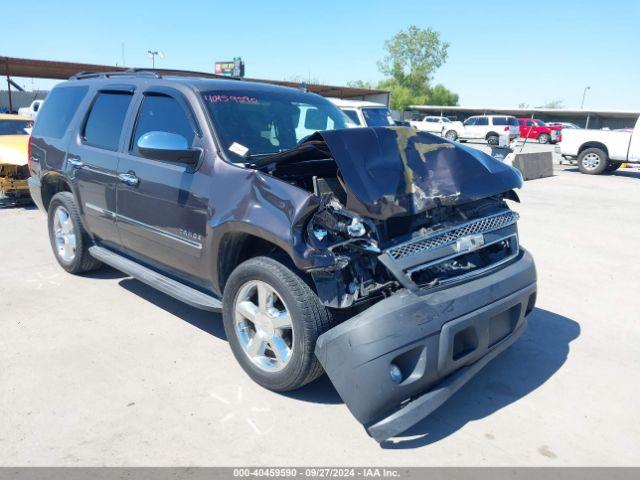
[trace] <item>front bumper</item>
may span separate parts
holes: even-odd
[[[381,441],[403,432],[439,407],[493,358],[512,344],[525,331],[527,314],[534,308],[536,289],[536,275],[534,262],[530,254],[524,250],[515,261],[497,271],[469,282],[421,296],[405,290],[378,303],[320,336],[317,343],[315,353],[346,405],[374,439]],[[392,381],[389,373],[391,362],[400,367],[402,381],[398,384]]]

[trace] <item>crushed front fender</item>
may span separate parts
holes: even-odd
[[[523,250],[517,260],[491,274],[447,289],[420,296],[404,289],[319,336],[315,353],[338,392],[351,412],[373,438],[380,442],[401,433],[434,411],[461,387],[487,363],[514,342],[526,329],[526,315],[534,308],[536,293],[536,270],[531,254]],[[394,381],[389,373],[393,365],[402,375]]]

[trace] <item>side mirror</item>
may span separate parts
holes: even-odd
[[[151,131],[141,136],[137,143],[137,148],[140,154],[146,158],[193,165],[197,163],[200,153],[199,149],[190,148],[186,139],[182,135],[167,132],[157,131]]]

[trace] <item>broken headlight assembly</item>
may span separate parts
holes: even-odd
[[[388,291],[398,284],[394,281],[389,281],[387,271],[379,262],[377,257],[380,252],[377,230],[374,223],[342,208],[338,201],[333,200],[323,204],[308,223],[307,230],[308,241],[313,248],[330,252],[335,258],[334,265],[328,268],[316,269],[310,271],[316,285],[320,299],[327,306],[339,308],[348,307],[359,301]]]

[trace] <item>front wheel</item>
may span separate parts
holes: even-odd
[[[455,130],[450,130],[446,132],[445,137],[448,140],[452,141],[456,141],[458,138],[458,136]]]
[[[268,257],[257,257],[240,264],[232,273],[224,289],[223,312],[224,328],[234,356],[248,375],[261,386],[274,391],[287,391],[296,389],[318,378],[324,372],[314,353],[317,338],[332,326],[332,316],[313,291],[293,270],[276,260]]]
[[[499,144],[499,138],[497,135],[493,134],[487,136],[487,143],[492,146],[495,146]]]
[[[540,144],[545,144],[549,143],[550,139],[550,137],[548,134],[544,133],[540,134],[538,139]]]
[[[588,148],[581,152],[578,158],[578,168],[581,173],[595,175],[603,173],[609,164],[608,155],[602,150],[598,148]]]

